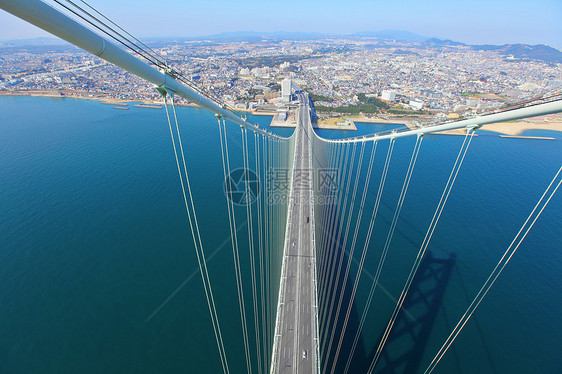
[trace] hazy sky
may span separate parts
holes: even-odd
[[[562,50],[562,0],[415,0],[342,0],[338,1],[304,0],[261,0],[207,0],[203,1],[179,0],[148,1],[144,0],[89,0],[89,3],[133,34],[140,37],[155,36],[197,36],[229,31],[304,31],[340,33],[350,33],[359,31],[404,30],[432,37],[446,38],[467,43],[484,43],[499,44],[510,43],[547,44]],[[44,32],[0,10],[0,40],[46,36]]]

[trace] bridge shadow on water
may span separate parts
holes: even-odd
[[[425,256],[415,277],[402,309],[398,315],[393,329],[390,334],[375,370],[376,373],[394,374],[403,373],[414,373],[418,372],[423,355],[440,307],[456,261],[456,254],[450,254],[448,258],[435,258],[429,250]],[[375,346],[368,356],[368,365],[372,361],[377,347]]]
[[[414,373],[419,371],[422,358],[439,310],[442,304],[445,292],[456,262],[456,254],[451,254],[446,258],[435,258],[429,250],[423,260],[414,279],[408,295],[393,327],[375,370],[376,374],[383,373],[387,374]],[[343,373],[360,320],[357,308],[354,302],[351,312],[335,373]],[[373,341],[363,336],[359,339],[350,368],[349,373],[366,373],[373,359],[383,332],[370,351],[366,350],[365,341]],[[338,321],[333,345],[327,358],[328,362],[327,368],[331,368],[339,334],[342,330],[346,310],[342,308]],[[347,306],[350,300],[353,282],[349,282],[345,289],[337,288],[337,294],[344,292],[343,305]],[[343,250],[344,254],[344,267],[349,259]]]
[[[376,373],[396,374],[401,373],[415,373],[419,371],[419,367],[431,332],[440,307],[456,261],[456,255],[452,254],[447,258],[440,259],[433,257],[432,253],[428,251],[415,277],[408,295],[400,312],[376,367]],[[374,355],[376,348],[369,355],[370,361]],[[409,315],[404,311],[408,311]]]

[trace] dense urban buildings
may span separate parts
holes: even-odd
[[[515,101],[519,101],[562,88],[562,63],[544,61],[503,54],[496,50],[481,50],[458,43],[405,42],[372,38],[341,38],[311,40],[288,40],[232,41],[188,40],[150,43],[153,49],[179,71],[198,85],[212,92],[230,105],[239,109],[255,109],[276,110],[288,102],[288,88],[293,84],[310,92],[320,110],[335,112],[356,107],[357,111],[398,114],[429,112],[438,117],[472,115],[477,111],[493,109]],[[60,44],[0,48],[0,93],[27,93],[61,95],[141,101],[158,100],[158,95],[152,86],[132,75],[74,47]],[[379,102],[385,105],[368,106]]]

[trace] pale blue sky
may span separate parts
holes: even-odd
[[[136,36],[197,36],[229,31],[306,31],[340,33],[350,33],[359,31],[404,30],[427,36],[446,38],[468,43],[484,43],[499,44],[510,43],[547,44],[562,50],[562,0],[475,0],[471,1],[441,0],[416,1],[412,0],[343,0],[339,1],[293,0],[278,1],[274,0],[209,0],[205,1],[167,0],[160,1],[132,0],[89,0],[91,4]],[[43,32],[0,10],[0,39],[12,39],[45,36]]]

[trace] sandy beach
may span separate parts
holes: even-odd
[[[562,120],[556,120],[546,122],[539,117],[537,121],[528,121],[530,120],[496,123],[484,125],[478,129],[481,130],[490,131],[502,135],[506,135],[519,138],[540,138],[542,137],[520,136],[523,132],[530,130],[545,130],[562,132]],[[437,134],[454,135],[462,135],[466,134],[466,129],[455,129],[453,130],[448,130],[440,132]]]
[[[533,121],[508,122],[491,124],[482,126],[480,129],[483,130],[491,131],[507,135],[518,135],[525,131],[530,130],[543,130],[558,131],[562,132],[562,119],[561,121],[545,122],[540,123]]]
[[[354,122],[351,118],[339,117],[334,117],[336,118],[320,119],[318,120],[316,125],[312,124],[314,128],[325,129],[341,130],[348,131],[356,131],[357,129]]]

